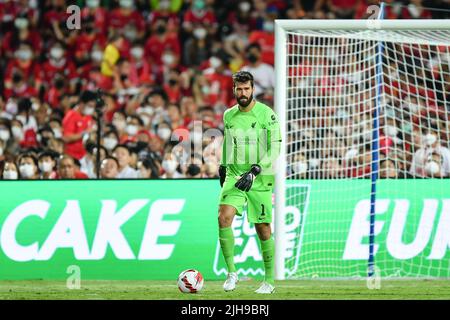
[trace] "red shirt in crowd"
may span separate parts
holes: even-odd
[[[145,21],[142,16],[140,12],[136,10],[132,10],[128,15],[120,8],[115,9],[109,14],[108,18],[109,28],[120,29],[118,30],[125,28],[125,26],[131,23],[134,24],[138,33],[145,30]]]
[[[37,53],[41,52],[42,46],[42,39],[39,33],[35,31],[29,30],[28,35],[25,39],[21,39],[20,42],[28,43],[31,47],[34,52]],[[2,45],[3,47],[4,53],[9,54],[13,54],[13,52],[18,48],[14,46],[13,41],[13,32],[9,31],[11,32],[6,33],[2,41]]]
[[[43,65],[42,66],[42,76],[43,80],[48,84],[51,84],[56,75],[56,74],[60,74],[64,76],[65,78],[70,80],[76,77],[77,75],[75,66],[73,62],[67,59],[66,60],[66,61],[59,66],[55,66],[50,60],[45,61]]]
[[[250,32],[248,42],[251,43],[258,43],[261,47],[261,57],[262,61],[273,66],[274,64],[274,46],[275,42],[274,35],[275,34],[264,31],[258,30]]]
[[[68,111],[63,119],[62,125],[63,131],[63,136],[69,136],[75,134],[79,134],[87,130],[91,126],[92,120],[92,116],[85,116],[76,110],[73,109]],[[64,152],[69,155],[77,159],[81,159],[86,153],[83,143],[82,138],[78,140],[70,143],[65,143],[65,148]]]
[[[108,19],[107,10],[104,8],[100,7],[92,9],[88,7],[84,7],[81,12],[81,16],[83,21],[87,20],[88,17],[93,16],[95,29],[99,31],[102,35],[106,35],[107,34],[108,26]]]
[[[163,52],[167,49],[171,49],[176,55],[180,56],[180,45],[178,39],[177,34],[170,33],[172,34],[168,34],[162,38],[156,34],[151,36],[147,41],[144,49],[145,57],[151,59],[153,63],[158,64],[163,64],[161,59]]]
[[[41,77],[41,68],[40,64],[35,61],[31,60],[25,63],[21,62],[17,59],[11,59],[8,63],[5,72],[4,79],[6,83],[9,83],[12,79],[13,74],[17,72],[23,76],[23,79],[29,83],[39,83],[41,80],[40,75]]]

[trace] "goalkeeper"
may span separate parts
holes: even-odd
[[[238,281],[238,277],[234,263],[234,235],[231,227],[235,215],[241,215],[245,204],[247,204],[247,218],[250,223],[254,223],[259,240],[264,263],[265,277],[264,281],[256,293],[274,293],[274,242],[271,231],[272,213],[272,192],[274,185],[274,178],[273,165],[279,153],[281,140],[278,118],[271,108],[253,98],[254,86],[254,80],[251,73],[244,71],[239,71],[233,75],[233,91],[238,104],[227,110],[224,114],[224,135],[221,164],[219,169],[221,190],[219,205],[219,240],[228,271],[228,275],[223,287],[225,291],[234,290]]]

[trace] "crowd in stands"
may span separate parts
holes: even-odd
[[[274,67],[274,19],[284,18],[293,19],[312,18],[317,19],[368,18],[367,7],[378,2],[370,0],[321,0],[315,1],[293,0],[232,0],[226,1],[208,0],[0,0],[0,179],[56,179],[217,178],[221,153],[222,115],[234,103],[231,74],[241,69],[250,71],[255,76],[255,98],[272,106],[275,82]],[[444,5],[445,1],[388,1],[387,18],[439,18],[442,12],[425,9],[421,7]],[[290,167],[305,167],[301,157],[313,162],[309,154],[297,153]],[[66,9],[75,4],[80,8],[79,26],[73,12]],[[341,160],[320,163],[320,167],[342,166]],[[96,142],[100,124],[101,128],[100,145]],[[383,165],[390,167],[388,158]]]

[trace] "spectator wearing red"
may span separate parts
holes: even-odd
[[[22,75],[25,82],[29,85],[34,85],[34,88],[38,89],[41,83],[41,79],[40,77],[41,71],[41,67],[38,62],[35,61],[33,51],[30,45],[26,43],[22,43],[14,53],[14,58],[9,61],[6,68],[4,78],[5,84],[5,88],[10,89],[12,86],[12,81],[13,75],[18,73]]]
[[[130,25],[134,26],[137,33],[137,38],[142,39],[144,35],[145,31],[145,21],[141,13],[134,9],[135,4],[135,0],[119,0],[119,8],[114,9],[108,16],[108,22],[110,30],[112,29],[113,32],[123,31],[126,26]]]
[[[14,72],[11,78],[11,88],[5,88],[4,93],[5,100],[12,98],[29,98],[37,96],[37,90],[32,86],[30,86],[20,71],[16,71],[18,72]]]
[[[237,7],[237,11],[231,10],[227,17],[227,22],[232,28],[235,33],[240,33],[244,32],[247,34],[257,28],[257,22],[254,16],[252,16],[251,11],[252,6],[250,1],[241,1]]]
[[[66,51],[62,42],[57,42],[53,44],[49,51],[49,58],[42,66],[42,77],[44,82],[46,86],[50,85],[57,74],[60,74],[70,81],[75,79],[77,75],[75,66],[73,62],[66,57]],[[73,86],[73,80],[72,83]]]
[[[158,19],[156,26],[156,33],[150,36],[145,44],[145,57],[150,60],[153,64],[159,65],[163,62],[162,60],[162,56],[165,50],[171,50],[175,55],[179,56],[181,51],[179,42],[177,34],[169,33],[167,29],[167,23],[162,19]]]
[[[217,106],[222,107],[231,105],[233,99],[232,92],[233,85],[231,76],[231,72],[227,69],[227,65],[225,60],[217,54],[216,56],[212,56],[209,60],[210,67],[204,70],[203,74],[208,84],[210,89],[208,93],[203,95],[204,102],[203,105],[208,105],[213,107]]]
[[[83,136],[91,132],[93,121],[92,116],[95,110],[95,104],[96,94],[91,91],[85,91],[80,95],[80,99],[73,109],[69,110],[64,117],[62,122],[63,132],[63,136],[62,138],[65,143],[64,152],[77,159],[83,158],[86,154],[86,150],[83,144]]]
[[[207,5],[205,0],[193,0],[191,3],[191,7],[184,13],[183,18],[183,24],[182,26],[184,31],[189,34],[192,33],[196,26],[199,25],[208,26],[208,31],[210,35],[215,35],[217,31],[218,23],[214,11],[210,9]]]
[[[152,9],[148,16],[148,22],[152,31],[156,29],[156,22],[160,19],[167,21],[167,28],[170,33],[178,33],[180,25],[180,19],[178,13],[183,5],[182,1],[172,0],[160,0],[159,2],[153,1],[151,3]]]
[[[151,67],[149,63],[144,58],[144,50],[143,46],[138,43],[136,43],[132,48],[130,52],[131,53],[131,57],[129,69],[129,76],[130,84],[134,87],[138,87],[145,84],[154,84],[154,77],[151,71]]]
[[[34,51],[38,53],[42,51],[42,40],[40,34],[36,31],[30,29],[30,24],[28,18],[25,16],[19,16],[14,21],[14,30],[6,33],[2,41],[2,43],[4,54],[7,58],[13,58],[14,53],[19,47],[21,43],[25,43],[30,44]]]
[[[82,22],[82,31],[80,35],[76,37],[73,47],[72,51],[74,56],[75,61],[78,66],[82,65],[86,63],[91,59],[90,54],[95,45],[97,47],[102,49],[106,47],[107,41],[106,37],[102,33],[96,32],[94,21],[91,17]]]
[[[82,20],[89,20],[93,19],[94,24],[94,28],[97,32],[103,36],[107,35],[108,27],[108,13],[106,9],[100,6],[100,0],[86,0],[86,7],[82,8],[81,15]]]

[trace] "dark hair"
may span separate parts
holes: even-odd
[[[38,167],[38,161],[35,154],[31,152],[25,152],[21,154],[20,154],[17,160],[17,164],[20,165],[21,160],[25,158],[31,158],[33,161],[36,167]]]
[[[253,88],[254,84],[254,80],[253,76],[250,72],[244,71],[238,71],[232,75],[233,83],[233,87],[237,86],[236,85],[236,83],[245,83],[249,81],[251,82],[251,85]]]
[[[46,150],[42,152],[38,155],[38,161],[45,157],[49,157],[52,158],[53,161],[56,161],[56,159],[58,156],[57,152],[50,150]]]
[[[251,43],[247,46],[246,51],[250,51],[251,49],[256,48],[260,53],[262,50],[261,46],[260,44],[256,42],[253,42]]]
[[[84,91],[80,94],[79,101],[83,103],[87,103],[95,100],[97,96],[95,92],[87,90],[85,91]]]
[[[102,162],[109,159],[114,161],[119,169],[120,166],[117,158],[113,156],[107,156],[100,162]]]
[[[123,144],[119,144],[117,145],[116,145],[112,151],[114,153],[118,148],[122,148],[126,149],[129,155],[131,155],[131,153],[130,149],[127,145]]]

